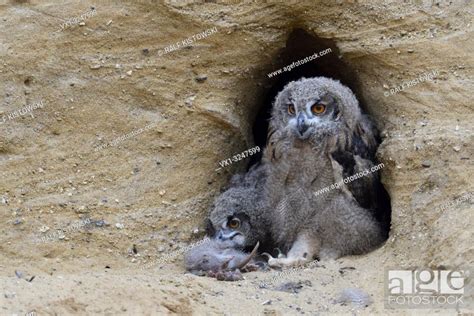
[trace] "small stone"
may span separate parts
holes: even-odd
[[[164,196],[166,192],[166,190],[160,190],[159,193],[160,196]]]
[[[23,221],[20,219],[16,219],[13,224],[16,225],[18,225],[22,223]]]
[[[91,64],[90,69],[97,69],[101,68],[101,65],[99,64],[95,64],[97,65],[92,65]]]
[[[289,282],[283,283],[276,287],[275,286],[275,290],[280,291],[292,293],[296,293],[295,294],[300,292],[304,285],[309,286],[311,286],[311,282],[308,280],[307,281]]]
[[[459,152],[461,149],[461,147],[459,146],[454,146],[453,149],[454,151]]]
[[[201,83],[202,83],[207,80],[207,76],[205,75],[199,75],[195,78],[196,82]]]
[[[412,53],[415,51],[412,49],[408,49],[407,51],[408,53]]]
[[[47,232],[50,228],[47,226],[43,225],[40,229],[39,231],[42,233],[43,233]]]
[[[426,168],[429,168],[431,166],[431,162],[428,160],[426,160],[422,162],[422,166]]]
[[[129,76],[133,75],[132,74],[132,70],[130,70],[125,73]]]
[[[112,25],[112,22],[114,21],[110,20],[106,23],[106,26],[109,26],[111,23]]]
[[[149,54],[149,50],[150,49],[146,48],[142,50],[142,52],[144,55],[148,55]]]
[[[115,226],[117,229],[123,229],[124,227],[125,226],[121,223],[116,223]]]
[[[268,300],[264,301],[261,305],[271,305],[272,304],[272,300]]]
[[[195,101],[196,96],[194,95],[189,97],[185,100],[185,105],[189,107],[191,107],[193,104],[194,99]]]
[[[369,306],[372,302],[372,300],[369,294],[362,290],[357,288],[346,288],[341,291],[341,292],[335,302],[344,305],[352,305],[358,308],[363,308]]]
[[[79,26],[85,26],[86,25],[85,22],[81,22],[80,21]]]

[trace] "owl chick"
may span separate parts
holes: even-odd
[[[269,225],[269,219],[267,215],[267,208],[264,204],[263,194],[266,177],[266,167],[263,163],[254,166],[244,175],[237,175],[233,177],[229,184],[229,188],[217,197],[210,211],[207,228],[208,234],[223,241],[228,240],[232,240],[238,248],[250,251],[258,241],[264,251],[271,248],[271,243]]]
[[[314,193],[374,165],[377,142],[376,130],[368,117],[362,114],[356,98],[349,88],[332,79],[320,77],[291,81],[277,96],[273,105],[269,129],[268,144],[264,152],[263,163],[268,167],[265,185],[265,195],[271,216],[270,228],[272,237],[276,243],[288,256],[270,257],[269,265],[274,267],[290,266],[303,264],[316,257],[324,260],[354,254],[360,254],[370,251],[379,245],[386,239],[390,220],[387,214],[388,195],[381,184],[377,173],[371,173],[367,176],[318,195]]]

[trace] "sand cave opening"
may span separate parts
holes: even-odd
[[[257,111],[252,126],[252,133],[255,145],[263,149],[267,142],[267,133],[272,105],[276,96],[288,82],[303,78],[322,76],[338,80],[352,90],[356,96],[363,112],[369,115],[368,107],[361,96],[362,86],[355,72],[348,63],[341,59],[341,55],[335,41],[310,34],[303,29],[297,28],[290,33],[285,46],[277,54],[274,58],[274,63],[265,67],[263,73],[267,75],[267,82],[262,86],[265,90],[258,101],[256,107]],[[391,221],[391,209],[390,196],[383,186],[376,193],[383,205],[382,210],[376,217],[383,224],[387,239],[389,234]],[[284,67],[301,60],[316,53],[321,56],[293,68],[289,71],[283,71]],[[258,155],[252,156],[248,164],[248,168],[261,160],[261,151]],[[274,74],[278,69],[282,69],[282,73]],[[378,146],[381,142],[380,136],[377,140]],[[323,55],[318,53],[325,52]]]

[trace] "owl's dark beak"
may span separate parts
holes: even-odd
[[[225,229],[221,229],[217,234],[217,238],[222,241],[231,240],[236,236],[241,234],[238,232],[231,230]]]
[[[305,117],[303,113],[301,112],[300,112],[297,118],[297,127],[298,131],[300,134],[302,136],[308,128],[309,127],[306,123]]]

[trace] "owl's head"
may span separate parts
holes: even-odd
[[[207,230],[209,235],[230,247],[245,248],[253,247],[259,240],[259,232],[261,229],[258,224],[260,221],[258,217],[260,213],[259,206],[255,204],[256,198],[251,198],[251,196],[257,194],[254,189],[239,187],[237,188],[232,188],[221,194],[215,201],[210,213]]]
[[[277,96],[274,103],[272,115],[272,124],[274,128],[280,128],[282,127],[297,138],[302,139],[334,135],[340,133],[341,129],[354,129],[359,120],[361,115],[357,99],[349,88],[345,87],[338,81],[323,77],[317,77],[313,78],[303,78],[297,81],[289,82]]]

